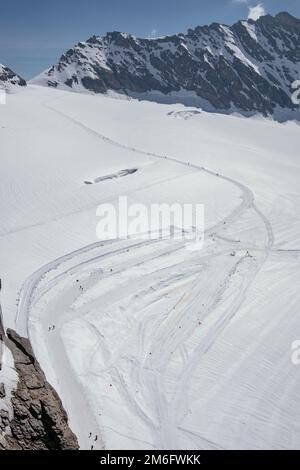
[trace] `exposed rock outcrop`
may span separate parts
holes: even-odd
[[[11,405],[13,413],[11,417],[6,409],[1,409],[1,399],[0,403],[0,450],[78,450],[78,443],[76,437],[69,427],[66,413],[56,392],[47,381],[43,372],[33,353],[29,340],[21,337],[13,330],[8,330],[5,336],[1,325],[0,330],[0,346],[4,344],[12,353],[14,364],[18,379],[17,388],[12,392]],[[0,399],[6,396],[5,383],[0,383]]]
[[[14,72],[9,68],[1,64],[0,65],[0,89],[4,89],[9,92],[14,90],[20,87],[24,87],[27,85],[26,81]]]
[[[85,42],[81,42],[61,56],[59,62],[31,82],[38,84],[81,92],[104,93],[110,90],[137,97],[141,94],[145,94],[144,98],[161,100],[168,97],[185,104],[199,105],[205,109],[229,113],[237,110],[245,114],[261,113],[265,115],[274,115],[279,112],[299,113],[299,106],[292,101],[293,88],[291,84],[300,79],[300,20],[284,12],[275,16],[267,15],[256,20],[239,21],[232,26],[214,23],[209,26],[201,26],[191,29],[187,33],[154,39],[141,39],[128,34],[117,32],[107,33],[104,37],[94,36]]]

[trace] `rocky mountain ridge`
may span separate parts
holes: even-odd
[[[9,68],[1,64],[0,65],[0,89],[4,89],[5,91],[10,92],[20,87],[24,87],[27,85],[26,81]]]
[[[126,95],[164,101],[168,99],[186,104],[198,105],[209,111],[215,110],[226,113],[239,111],[246,115],[257,113],[265,115],[274,115],[280,111],[298,114],[299,108],[292,100],[293,83],[300,78],[300,20],[283,11],[274,17],[267,15],[256,20],[240,21],[230,27],[222,24],[214,23],[209,26],[200,26],[190,30],[186,33],[154,39],[141,39],[129,34],[117,32],[107,33],[104,37],[94,36],[85,42],[81,42],[62,55],[58,63],[31,81],[35,84],[80,92],[105,93],[112,91]]]

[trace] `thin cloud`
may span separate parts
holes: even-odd
[[[152,31],[150,33],[149,38],[152,39],[157,37],[157,31],[156,29],[152,29]]]
[[[248,18],[249,19],[256,21],[257,20],[262,16],[266,15],[266,10],[263,4],[262,5],[261,3],[257,5],[252,7],[249,7],[249,11]]]

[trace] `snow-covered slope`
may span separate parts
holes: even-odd
[[[273,114],[277,117],[299,116],[299,109],[292,101],[292,83],[300,77],[299,49],[300,45],[300,21],[287,13],[280,13],[274,17],[267,15],[256,20],[241,21],[230,27],[215,23],[209,26],[198,27],[182,34],[156,39],[140,39],[131,35],[117,32],[109,33],[103,37],[94,36],[85,42],[81,42],[62,55],[58,63],[34,79],[32,83],[47,86],[96,93],[105,93],[111,90],[120,93],[136,96],[146,96],[150,99],[162,101],[167,99],[201,106],[207,110],[216,109],[226,113],[238,110],[246,114],[256,113]]]
[[[0,65],[0,89],[5,89],[7,92],[11,92],[16,90],[20,87],[22,87],[26,86],[26,81],[19,76],[9,68],[1,64]]]
[[[300,434],[296,418],[300,412],[300,371],[291,363],[291,345],[299,336],[300,191],[299,126],[293,123],[282,125],[271,121],[210,114],[182,106],[120,100],[30,86],[23,93],[9,96],[7,106],[0,108],[1,168],[0,184],[2,309],[6,326],[17,327],[19,334],[29,334],[36,354],[49,380],[60,394],[82,448],[210,448],[299,448]],[[127,195],[130,201],[149,205],[153,202],[188,202],[205,204],[206,236],[204,247],[200,252],[188,252],[180,241],[160,240],[117,240],[106,244],[96,238],[96,208],[100,202],[116,202],[119,195]],[[123,177],[111,178],[133,168],[138,170]]]

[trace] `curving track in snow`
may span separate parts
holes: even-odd
[[[221,179],[238,188],[242,196],[242,202],[221,221],[205,231],[208,244],[204,251],[187,255],[184,244],[166,240],[98,242],[68,254],[44,266],[27,279],[21,291],[17,317],[17,329],[23,336],[28,334],[39,357],[43,357],[42,365],[63,397],[75,431],[79,436],[81,447],[90,447],[89,433],[103,436],[93,445],[100,448],[114,445],[107,436],[112,433],[130,441],[133,447],[182,448],[182,436],[205,446],[206,440],[184,428],[182,422],[189,409],[188,391],[192,384],[195,367],[238,313],[257,274],[272,251],[274,240],[271,224],[255,205],[253,192],[238,181],[195,164],[190,164],[168,156],[147,152],[118,143],[93,130],[47,103],[46,107],[84,129],[94,136],[114,146],[188,167]],[[121,431],[102,414],[97,418],[95,399],[84,391],[84,376],[76,377],[70,354],[61,333],[78,320],[84,322],[86,328],[98,338],[95,346],[89,354],[89,379],[94,376],[106,393],[111,391],[100,381],[110,377],[114,387],[114,397],[126,410]],[[133,339],[139,345],[134,352],[120,349],[117,355],[109,349],[102,332],[90,318],[90,312],[94,309],[105,317],[104,310],[112,298],[118,308],[132,316],[135,322]],[[226,229],[233,227],[249,212],[260,222],[264,234],[254,247],[250,241],[239,242],[226,240]],[[126,416],[138,422],[146,437],[139,439],[139,429],[126,428]],[[98,353],[99,348],[108,365],[103,369],[93,362]],[[53,334],[48,334],[47,327],[52,324],[57,326]],[[76,419],[79,399],[81,403],[80,420]],[[84,294],[78,291],[77,279],[84,287]],[[46,338],[44,346],[39,344],[41,334]],[[203,325],[203,335],[199,337],[197,332]],[[137,311],[146,312],[138,319]],[[219,447],[210,441],[209,446]],[[107,415],[112,410],[108,404]],[[236,256],[230,256],[234,249]],[[113,272],[107,267],[113,265]]]

